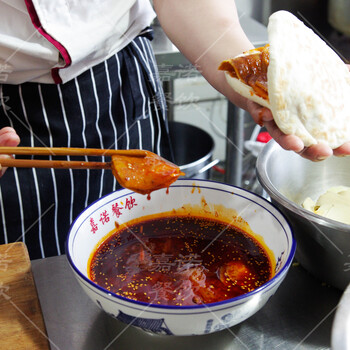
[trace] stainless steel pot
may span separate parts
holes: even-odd
[[[213,138],[205,131],[199,128],[189,124],[173,121],[169,122],[169,130],[174,154],[175,162],[185,174],[185,178],[210,179],[210,171],[213,166],[219,162],[218,158],[212,161],[214,148],[215,146]]]
[[[312,162],[301,157],[293,152],[284,150],[274,141],[270,141],[259,155],[256,168],[258,180],[269,195],[272,202],[286,215],[293,229],[297,242],[296,259],[309,271],[321,280],[341,289],[345,289],[350,281],[350,225],[345,224],[323,217],[305,209],[300,205],[307,196],[315,200],[330,187],[342,185],[350,187],[350,157],[333,157],[321,162]]]

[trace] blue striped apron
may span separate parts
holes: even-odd
[[[149,150],[171,160],[171,150],[167,129],[165,100],[157,72],[156,65],[150,42],[152,31],[147,29],[137,37],[125,48],[105,61],[90,69],[71,81],[60,85],[50,84],[28,83],[20,85],[0,85],[0,127],[11,126],[16,130],[21,139],[21,146],[69,147],[131,149],[136,148]],[[76,216],[89,204],[102,196],[119,188],[111,172],[107,170],[81,170],[10,168],[0,180],[0,243],[22,241],[26,243],[31,259],[47,257],[64,253],[64,245],[69,226]],[[69,156],[54,159],[71,160]]]

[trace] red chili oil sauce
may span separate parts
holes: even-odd
[[[112,292],[131,299],[154,304],[169,305],[191,305],[212,303],[232,298],[256,289],[269,280],[272,276],[272,263],[267,253],[257,240],[243,231],[235,227],[213,219],[191,216],[169,216],[140,221],[120,230],[108,238],[94,252],[91,260],[89,275],[92,281]]]

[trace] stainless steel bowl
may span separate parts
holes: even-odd
[[[331,157],[324,161],[318,162],[312,162],[301,157],[293,152],[283,150],[273,139],[264,148],[258,157],[256,168],[258,180],[270,197],[272,202],[286,215],[294,231],[297,243],[296,258],[305,268],[321,280],[342,290],[346,288],[350,281],[350,225],[345,224],[329,219],[320,216],[302,208],[301,204],[307,196],[315,200],[330,187],[339,185],[350,186],[350,157]]]

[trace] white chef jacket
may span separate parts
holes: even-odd
[[[149,0],[3,0],[0,3],[0,83],[17,84],[26,82],[55,83],[67,82],[86,70],[110,57],[130,43],[140,31],[151,23],[155,15]]]

